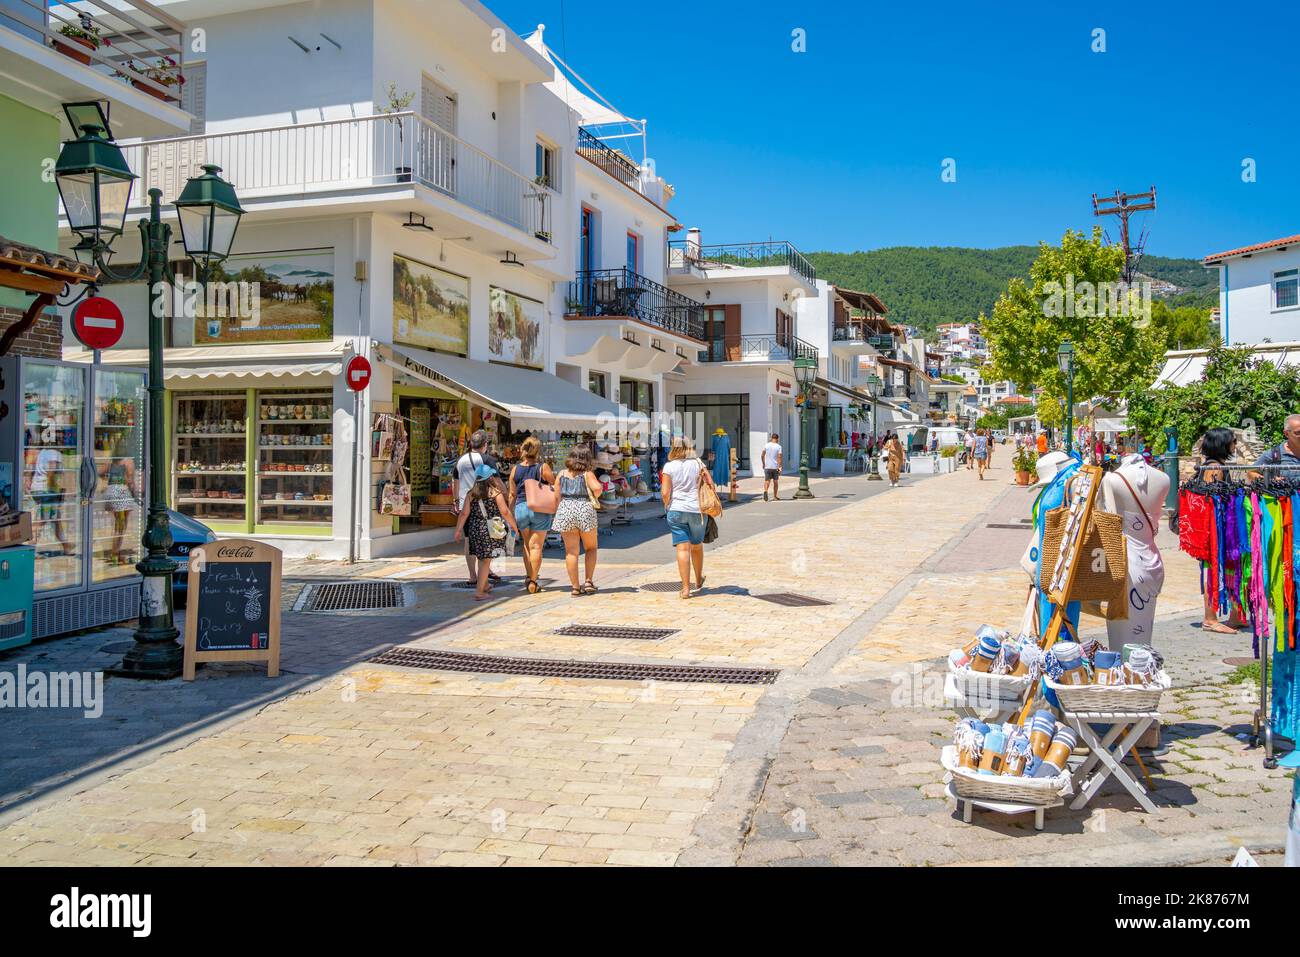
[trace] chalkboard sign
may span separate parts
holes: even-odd
[[[188,584],[183,673],[184,680],[193,680],[196,663],[207,661],[267,661],[269,677],[278,676],[279,656],[281,552],[272,546],[250,540],[229,539],[207,544],[191,551]]]

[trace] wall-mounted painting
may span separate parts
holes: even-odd
[[[194,298],[193,344],[214,345],[327,340],[333,336],[334,290],[334,252],[333,248],[236,254],[215,267],[204,293]]]
[[[392,304],[394,341],[424,348],[435,349],[460,355],[468,355],[469,323],[469,279],[395,254],[394,259]]]
[[[544,364],[542,333],[545,308],[541,302],[519,296],[498,287],[490,287],[488,339],[489,352],[492,359],[507,363],[541,369]]]

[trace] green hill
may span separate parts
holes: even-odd
[[[817,270],[818,277],[848,288],[873,292],[884,300],[894,321],[931,332],[939,323],[968,321],[991,311],[993,304],[1013,276],[1027,277],[1038,250],[1033,245],[986,249],[955,247],[893,247],[848,253],[814,252],[806,254]],[[1217,306],[1217,276],[1194,259],[1145,256],[1140,265],[1141,273],[1173,283],[1181,290],[1167,298],[1173,305]]]

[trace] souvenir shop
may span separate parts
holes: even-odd
[[[1200,473],[1180,485],[1178,499],[1179,548],[1201,563],[1202,592],[1213,599],[1221,616],[1233,612],[1249,625],[1254,656],[1260,660],[1260,704],[1253,721],[1255,735],[1263,747],[1265,767],[1300,767],[1300,754],[1293,750],[1300,724],[1300,660],[1297,656],[1297,587],[1293,548],[1300,539],[1300,477],[1271,466],[1214,466],[1221,474],[1206,482]],[[1277,750],[1290,750],[1279,763]]]
[[[1075,457],[1057,451],[1040,458],[1030,537],[1021,561],[1027,588],[1021,622],[1008,628],[999,622],[984,624],[949,655],[944,698],[960,719],[940,757],[948,791],[970,824],[975,809],[1009,815],[1030,814],[1041,831],[1046,812],[1066,804],[1075,811],[1089,804],[1108,781],[1121,786],[1130,807],[1153,815],[1160,812],[1150,797],[1155,785],[1142,753],[1159,745],[1159,701],[1171,683],[1153,622],[1165,571],[1155,536],[1169,484],[1168,477],[1135,454],[1104,467],[1083,464]],[[1083,614],[1105,624],[1105,640],[1081,640],[1079,628]]]

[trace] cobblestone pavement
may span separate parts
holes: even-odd
[[[1170,748],[1152,767],[1164,813],[1148,820],[1112,785],[1082,814],[1056,808],[1041,835],[1019,819],[984,816],[963,826],[943,798],[936,746],[953,721],[932,699],[938,657],[978,623],[1018,621],[1025,579],[1014,567],[1026,533],[992,526],[1019,523],[1031,499],[996,469],[990,482],[966,473],[934,477],[781,520],[761,534],[729,541],[726,514],[721,544],[709,550],[703,594],[688,601],[643,586],[675,579],[673,566],[632,564],[610,571],[599,594],[577,600],[558,590],[472,606],[454,584],[463,568],[455,557],[422,556],[376,567],[295,569],[299,582],[284,594],[284,675],[270,681],[249,666],[206,667],[195,684],[108,681],[102,719],[48,710],[14,712],[0,767],[0,863],[207,864],[605,864],[928,863],[1111,860],[1121,864],[1175,853],[1190,861],[1217,860],[1235,840],[1267,853],[1281,841],[1287,782],[1236,739],[1250,709],[1248,692],[1228,685],[1222,658],[1246,647],[1176,625],[1180,687],[1168,697]],[[393,643],[526,657],[780,668],[772,686],[593,680],[437,672],[369,665],[366,660]],[[410,605],[393,612],[328,616],[291,611],[312,579],[376,573],[409,584]],[[0,667],[95,668],[111,661],[128,634],[120,630],[49,642],[0,659]],[[669,627],[678,633],[659,641],[571,638],[553,633],[571,622]],[[1198,600],[1186,559],[1166,551],[1170,572],[1161,603],[1182,620]],[[787,608],[753,596],[795,591],[833,604]],[[827,493],[864,478],[827,481]]]

